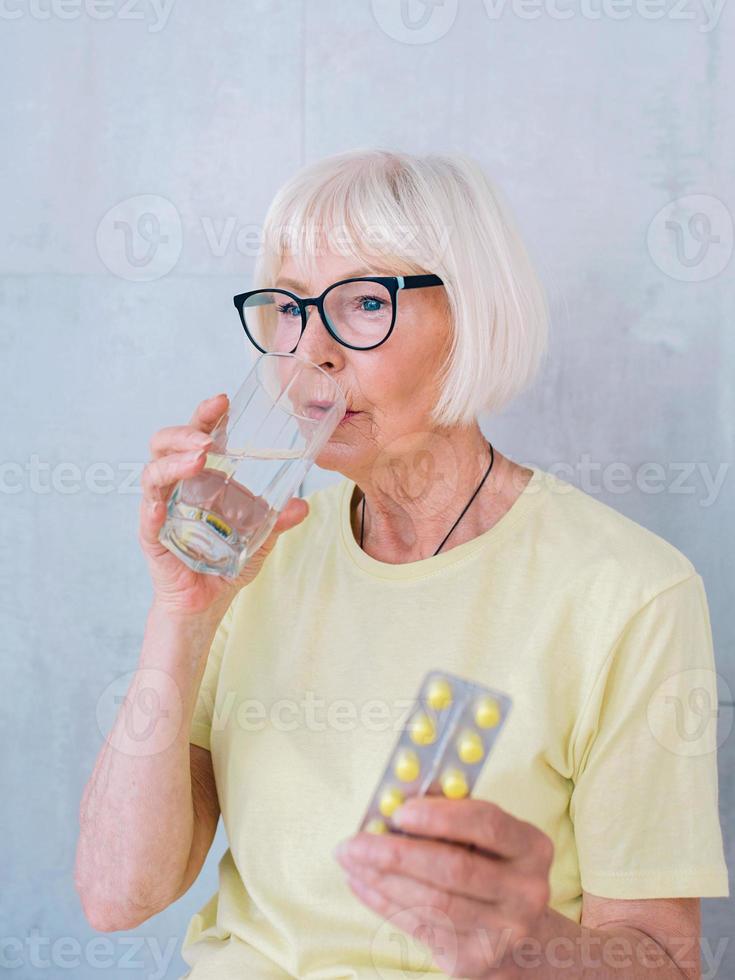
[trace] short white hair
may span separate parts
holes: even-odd
[[[447,357],[439,373],[440,396],[431,414],[436,426],[470,425],[482,412],[499,412],[534,379],[547,344],[549,315],[545,294],[507,206],[478,162],[463,153],[418,156],[380,148],[359,148],[326,157],[301,169],[279,189],[268,210],[263,227],[263,246],[255,265],[253,289],[274,285],[287,252],[296,256],[311,276],[318,270],[320,250],[326,242],[329,250],[354,257],[368,275],[374,266],[389,268],[397,275],[433,272],[443,280],[451,316],[452,334]]]

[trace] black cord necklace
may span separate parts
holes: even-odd
[[[480,483],[460,515],[435,552],[434,556],[440,551],[444,544],[468,509],[477,494],[483,485],[492,468],[494,461],[494,449],[488,440],[488,445],[490,449],[490,464]],[[364,522],[365,510],[365,496],[363,494],[360,542],[361,549],[363,545]]]

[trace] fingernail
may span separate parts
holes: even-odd
[[[208,454],[202,450],[192,450],[194,451],[186,452],[185,457],[187,462],[197,462]]]
[[[193,444],[202,448],[212,443],[212,436],[209,434],[201,432],[196,432],[190,436],[189,441]]]
[[[226,396],[227,392],[222,392],[206,400],[207,405],[208,404],[213,402],[219,398]]]

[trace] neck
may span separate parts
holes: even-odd
[[[490,450],[487,440],[477,425],[434,433],[427,432],[394,440],[389,450],[383,450],[363,473],[354,478],[358,486],[352,501],[352,525],[356,540],[360,542],[364,495],[365,505],[363,549],[378,560],[395,564],[419,560],[433,555],[479,486],[490,465]],[[445,551],[482,533],[504,511],[499,492],[507,462],[495,449],[492,469],[471,504],[441,548]]]

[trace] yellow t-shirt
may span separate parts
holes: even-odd
[[[425,672],[436,667],[508,693],[512,710],[472,793],[541,828],[555,842],[550,905],[579,922],[582,888],[599,896],[626,898],[729,895],[719,818],[716,760],[716,675],[707,602],[701,576],[676,547],[590,495],[539,468],[502,520],[476,538],[423,560],[392,566],[362,552],[350,528],[349,505],[356,484],[347,478],[309,494],[310,513],[301,525],[283,534],[257,577],[232,603],[212,644],[191,729],[191,742],[210,749],[229,846],[219,864],[219,890],[189,924],[182,950],[192,979],[248,977],[329,980],[445,975],[432,965],[428,949],[380,917],[353,895],[331,850],[359,824]]]

